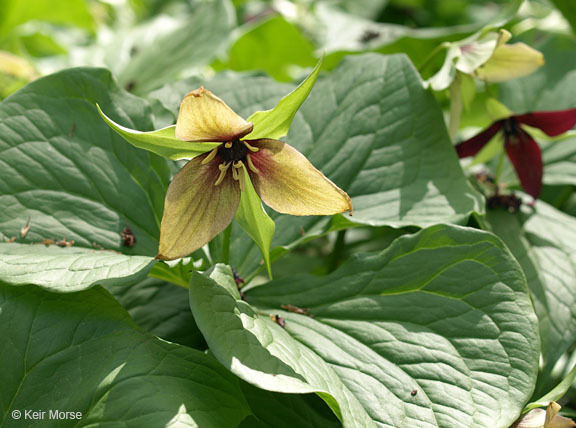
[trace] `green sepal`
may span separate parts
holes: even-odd
[[[243,167],[244,179],[245,185],[235,217],[236,221],[258,246],[262,254],[269,277],[272,278],[270,251],[271,242],[275,231],[275,224],[265,211],[260,199],[254,188],[249,175],[245,167]]]
[[[257,111],[250,116],[247,121],[253,123],[255,129],[245,137],[251,140],[264,138],[271,139],[279,139],[287,135],[289,129],[292,121],[297,111],[308,96],[314,85],[322,65],[322,59],[320,59],[317,65],[306,79],[293,91],[281,99],[276,106],[272,109],[264,111]]]
[[[207,152],[220,145],[222,143],[202,142],[189,142],[181,140],[175,137],[175,125],[148,132],[143,132],[131,129],[118,124],[105,115],[98,104],[96,104],[99,113],[106,123],[118,134],[135,147],[149,151],[168,159],[175,160],[186,158],[190,159]]]

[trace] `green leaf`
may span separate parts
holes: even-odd
[[[130,316],[138,325],[149,333],[168,341],[204,351],[206,347],[205,341],[192,316],[188,302],[188,290],[182,287],[153,278],[147,278],[135,284],[121,285],[114,282],[104,286],[128,312]]]
[[[175,125],[149,132],[143,132],[127,128],[116,123],[106,116],[97,104],[98,112],[108,125],[128,142],[134,146],[141,149],[147,150],[168,159],[175,160],[186,158],[193,158],[199,155],[210,151],[222,143],[203,143],[186,142],[175,137]]]
[[[235,218],[238,223],[256,244],[259,248],[261,252],[270,278],[272,278],[272,274],[270,262],[270,246],[274,235],[275,227],[274,221],[269,217],[264,208],[261,201],[252,184],[246,168],[243,168],[244,178],[244,188]]]
[[[536,319],[522,270],[502,242],[490,233],[460,227],[439,225],[431,227],[413,235],[400,237],[387,249],[379,253],[358,254],[333,273],[324,277],[297,274],[247,291],[247,303],[235,299],[208,277],[195,276],[190,288],[192,311],[215,356],[226,366],[243,379],[262,388],[276,390],[286,378],[306,380],[310,386],[326,391],[338,402],[344,426],[428,426],[432,427],[471,426],[506,428],[516,419],[533,390],[537,374],[540,346]],[[275,323],[265,314],[278,315],[285,320],[285,329]],[[308,316],[289,311],[286,305],[301,308]],[[269,376],[271,372],[282,373],[281,379]]]
[[[544,66],[530,76],[503,83],[499,88],[499,96],[501,101],[516,114],[533,111],[550,111],[566,109],[576,107],[576,73],[573,62],[565,60],[576,55],[576,42],[573,37],[558,35],[548,35],[543,38],[541,32],[533,32],[526,35],[522,40],[543,53],[546,62]]]
[[[16,27],[29,21],[43,21],[56,24],[74,26],[93,30],[95,26],[94,20],[90,13],[87,2],[80,0],[32,0],[24,3],[18,0],[0,0],[0,10],[2,10],[0,17],[0,41],[4,38]]]
[[[36,80],[0,103],[0,166],[4,172],[0,177],[0,230],[6,237],[19,236],[20,230],[30,217],[30,229],[27,237],[19,242],[40,242],[47,239],[75,241],[75,246],[108,249],[132,254],[153,255],[157,254],[160,219],[170,175],[168,164],[164,159],[132,147],[108,127],[98,114],[95,104],[99,104],[114,120],[123,122],[133,128],[150,129],[152,124],[148,103],[119,89],[107,70],[81,68],[67,70]],[[136,239],[133,247],[123,246],[121,234],[128,225]]]
[[[544,143],[539,141],[542,151],[542,155],[544,167],[543,183],[551,185],[576,185],[576,137],[570,136],[552,142]]]
[[[257,388],[241,380],[240,386],[254,414],[243,421],[239,428],[314,428],[334,428],[343,426],[320,398],[313,394],[305,394],[301,395],[276,393]]]
[[[216,56],[222,53],[228,44],[235,19],[233,6],[229,0],[211,0],[198,3],[198,7],[190,14],[182,14],[174,18],[159,16],[154,20],[123,34],[119,33],[112,46],[104,46],[100,48],[106,56],[106,65],[115,71],[121,86],[126,87],[139,94],[145,94],[180,75],[186,70],[200,70],[210,63]]]
[[[14,287],[0,284],[0,333],[4,341],[0,355],[1,372],[0,409],[0,423],[5,428],[22,427],[22,421],[11,418],[12,410],[45,411],[45,419],[24,421],[28,427],[44,427],[56,424],[48,419],[49,410],[82,412],[81,420],[73,423],[85,426],[107,425],[116,426],[195,426],[221,428],[237,426],[251,412],[243,396],[237,379],[211,357],[199,351],[163,341],[144,332],[134,324],[124,309],[104,290],[99,287],[76,293],[59,294],[46,292],[34,286]],[[57,423],[69,426],[71,422],[61,421]]]
[[[0,280],[12,285],[35,284],[51,291],[62,292],[80,291],[97,284],[103,285],[114,284],[121,285],[134,283],[144,278],[156,262],[152,257],[123,255],[115,252],[70,247],[62,248],[55,246],[12,244],[0,244]]]
[[[246,121],[253,123],[255,129],[245,138],[252,139],[258,139],[262,138],[279,139],[287,135],[291,124],[298,110],[308,96],[315,83],[323,61],[320,61],[308,76],[297,88],[281,99],[275,107],[270,110],[264,111],[258,111],[252,114]]]
[[[550,371],[556,362],[573,344],[576,339],[576,263],[576,219],[561,212],[542,201],[536,201],[533,208],[525,205],[532,198],[525,196],[521,211],[516,214],[500,211],[488,211],[487,219],[493,230],[505,243],[523,268],[534,300],[535,309],[539,319],[539,327],[542,340],[542,351],[545,371]]]
[[[223,270],[232,279],[232,270],[224,265],[216,265],[216,274],[206,277],[194,272],[190,288],[190,306],[195,319],[206,340],[213,355],[226,367],[242,379],[260,388],[272,391],[288,393],[306,393],[317,392],[326,402],[336,414],[340,413],[338,404],[327,389],[329,381],[338,382],[334,375],[313,352],[301,347],[278,325],[267,316],[259,315],[252,307],[230,292],[221,275]],[[370,421],[361,414],[361,409],[352,396],[344,394],[352,401],[351,408],[359,412],[358,423]]]
[[[292,81],[295,67],[312,67],[317,61],[314,52],[315,48],[311,41],[304,36],[298,27],[285,20],[282,16],[274,16],[268,19],[259,22],[253,27],[245,31],[231,47],[229,51],[227,60],[222,64],[225,68],[238,71],[249,70],[263,70],[276,79],[282,81]]]
[[[552,2],[562,13],[571,26],[574,33],[576,33],[576,5],[573,1],[569,0],[551,0]]]

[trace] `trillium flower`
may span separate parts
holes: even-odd
[[[576,109],[545,112],[532,112],[519,115],[513,115],[497,121],[475,136],[456,145],[456,150],[460,158],[472,156],[478,153],[500,130],[504,137],[504,147],[522,185],[526,192],[536,199],[541,193],[543,169],[541,150],[536,142],[531,136],[521,125],[525,125],[539,129],[549,136],[558,136],[573,128],[576,123]]]
[[[460,41],[445,43],[439,47],[447,48],[445,60],[440,70],[426,82],[436,91],[445,90],[452,84],[459,73],[464,75],[473,76],[485,81],[498,83],[529,75],[545,64],[542,53],[523,43],[507,44],[512,36],[507,30],[491,31],[482,30]]]
[[[162,221],[158,259],[169,260],[183,257],[200,248],[225,229],[232,220],[239,205],[242,193],[248,184],[252,185],[264,203],[278,212],[293,215],[330,215],[352,210],[350,197],[322,174],[298,151],[282,141],[264,138],[254,139],[248,138],[254,126],[240,117],[223,101],[208,90],[200,88],[189,93],[182,102],[175,130],[175,137],[186,142],[203,143],[221,143],[210,151],[193,158],[177,174],[169,186],[166,197]]]

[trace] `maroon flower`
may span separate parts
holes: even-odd
[[[546,112],[534,112],[511,116],[497,121],[474,137],[460,143],[455,146],[458,156],[462,158],[475,155],[489,142],[496,133],[502,130],[504,137],[504,146],[508,157],[512,163],[519,179],[525,191],[536,199],[541,192],[543,168],[541,150],[535,141],[521,126],[522,124],[537,128],[550,136],[557,136],[573,128],[576,123],[576,108],[565,110]]]

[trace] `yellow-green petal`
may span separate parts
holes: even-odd
[[[281,141],[268,139],[247,141],[253,146],[259,148],[258,152],[248,154],[259,173],[249,170],[250,176],[257,192],[265,204],[279,212],[294,215],[330,215],[353,210],[349,196],[319,171],[299,152],[289,145]]]
[[[544,64],[544,59],[542,53],[523,43],[517,43],[513,44],[503,44],[497,47],[489,60],[476,70],[476,76],[481,79],[491,82],[502,82],[531,74]]]
[[[175,132],[176,137],[184,141],[207,142],[219,142],[232,141],[240,138],[246,135],[252,131],[253,125],[243,119],[238,115],[222,100],[204,88],[202,87],[189,93],[184,99],[181,104]]]
[[[240,200],[240,188],[238,182],[233,180],[230,170],[218,186],[214,185],[220,174],[218,166],[221,161],[218,157],[205,165],[201,163],[209,154],[204,154],[189,161],[177,174],[169,186],[166,196],[161,228],[159,252],[157,259],[170,260],[186,256],[206,244],[225,228],[232,221]]]

